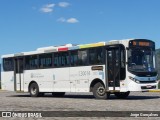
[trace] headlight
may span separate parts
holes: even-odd
[[[139,80],[135,80],[136,83],[140,84],[140,81]]]
[[[130,79],[135,82],[139,84],[140,82],[140,81],[130,76],[129,75],[129,79]]]

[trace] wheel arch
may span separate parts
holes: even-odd
[[[93,92],[93,88],[95,84],[99,82],[103,85],[105,86],[104,82],[100,79],[98,78],[97,78],[93,80],[90,85],[90,92]]]

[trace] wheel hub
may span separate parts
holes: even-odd
[[[34,86],[31,90],[32,95],[33,94],[36,94],[36,90],[37,91],[35,87]]]
[[[105,94],[105,90],[104,87],[100,86],[97,90],[97,93],[102,96],[103,95]]]

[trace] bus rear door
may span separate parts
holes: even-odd
[[[24,76],[23,75],[24,67],[23,62],[24,64],[24,58],[20,57],[18,57],[14,59],[14,67],[15,65],[14,69],[15,67],[14,72],[14,87],[15,91],[19,92],[17,91],[23,91],[24,89]]]

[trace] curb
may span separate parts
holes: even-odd
[[[160,89],[156,89],[158,90],[148,90],[148,92],[160,92]]]
[[[0,89],[0,92],[5,91],[7,90],[4,90]]]

